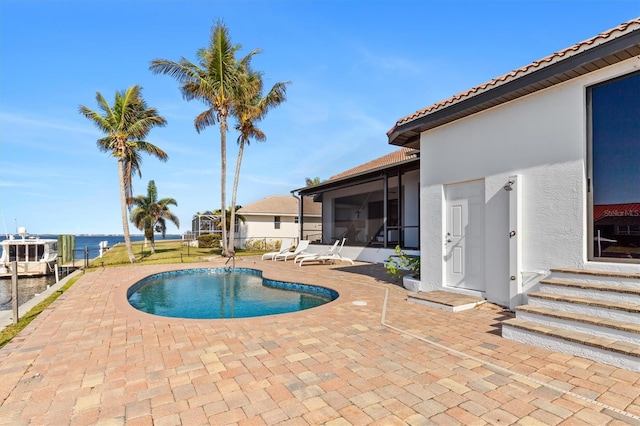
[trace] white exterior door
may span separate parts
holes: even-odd
[[[485,291],[484,256],[484,180],[447,185],[446,190],[446,221],[444,241],[445,241],[446,286],[460,289],[483,292]]]

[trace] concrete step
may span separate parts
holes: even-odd
[[[614,271],[590,270],[566,268],[552,268],[547,279],[559,279],[594,284],[600,284],[608,286],[617,286],[638,289],[640,289],[640,274]]]
[[[633,323],[638,321],[640,317],[640,304],[593,299],[582,297],[569,296],[544,292],[528,293],[529,304],[555,310],[581,314],[601,318]]]
[[[544,279],[539,282],[540,286],[540,291],[544,293],[562,294],[570,296],[585,298],[590,298],[615,302],[623,302],[640,304],[640,287],[636,288],[619,285],[608,285],[597,283],[590,283],[563,279],[552,278],[548,279]]]
[[[640,371],[640,274],[616,271],[601,271],[566,268],[553,268],[547,277],[539,281],[537,290],[527,294],[528,305],[516,307],[516,318],[504,322],[502,333],[503,337],[529,344],[583,357],[634,371]],[[621,269],[632,269],[627,265],[621,265]]]
[[[640,345],[604,337],[594,336],[590,334],[532,322],[516,318],[502,322],[502,336],[515,341],[590,359],[607,364],[633,371],[640,372]]]
[[[411,302],[417,303],[439,309],[455,312],[474,308],[486,302],[486,300],[482,298],[444,291],[429,291],[427,292],[412,292],[407,295],[407,300]]]
[[[537,306],[527,305],[516,308],[516,312],[517,318],[523,320],[548,326],[552,326],[565,329],[566,330],[579,332],[640,345],[640,320],[633,323],[601,318],[580,314],[550,309]]]

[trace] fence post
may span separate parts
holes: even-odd
[[[17,265],[17,261],[11,261],[11,269],[12,273],[11,277],[12,287],[11,285],[12,299],[13,324],[17,324],[19,320],[19,314],[18,309],[19,305],[18,296],[18,284]]]

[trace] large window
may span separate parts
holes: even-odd
[[[635,73],[590,88],[588,92],[590,109],[590,171],[591,187],[590,198],[592,211],[590,237],[594,240],[589,252],[592,259],[627,259],[636,262],[640,262],[640,73]]]

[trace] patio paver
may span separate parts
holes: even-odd
[[[224,258],[200,264],[143,266],[100,269],[87,273],[33,322],[17,338],[0,350],[0,424],[22,425],[33,424],[323,424],[335,425],[394,424],[640,424],[640,374],[500,338],[500,323],[514,314],[488,303],[466,311],[453,313],[406,301],[408,291],[389,281],[382,266],[363,263],[348,267],[343,264],[294,266],[292,262],[262,261],[258,258],[238,258],[235,266],[262,269],[265,277],[277,280],[322,285],[338,290],[340,297],[332,303],[303,312],[257,318],[221,320],[194,320],[159,318],[136,311],[126,302],[126,288],[146,275],[172,269],[223,266]]]

